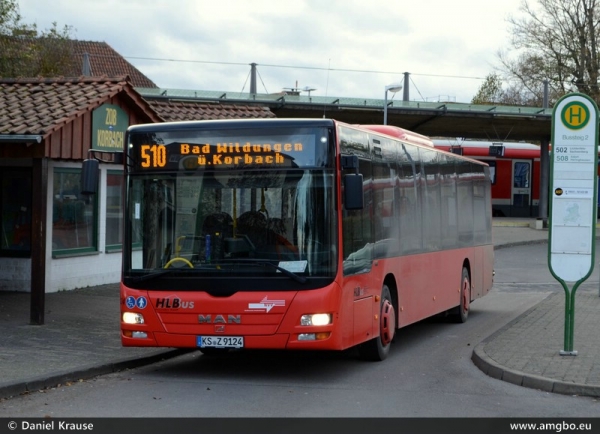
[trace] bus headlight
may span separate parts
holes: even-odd
[[[331,314],[319,313],[321,314],[307,314],[301,316],[301,326],[322,326],[331,324],[331,320],[332,318]]]
[[[139,313],[129,312],[124,312],[122,318],[123,322],[127,324],[142,324],[144,323],[144,319],[143,315]]]

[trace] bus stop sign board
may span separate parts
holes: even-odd
[[[572,93],[561,98],[554,107],[552,119],[552,146],[550,194],[550,213],[548,262],[551,273],[562,285],[565,290],[567,301],[565,333],[565,352],[572,352],[572,328],[574,313],[574,295],[578,286],[593,272],[594,263],[597,181],[598,109],[594,101],[584,94]],[[576,282],[570,291],[566,282]]]

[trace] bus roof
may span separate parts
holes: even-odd
[[[457,149],[458,148],[462,150],[462,155],[480,158],[481,157],[495,157],[499,155],[490,153],[490,147],[502,147],[502,153],[501,157],[510,158],[524,158],[531,159],[540,157],[540,146],[531,143],[519,142],[487,141],[468,140],[456,139],[432,139],[433,145],[437,148],[445,150]]]
[[[438,151],[449,152],[449,146],[446,150],[442,147],[435,147],[433,141],[428,137],[415,132],[391,125],[380,125],[376,124],[372,125],[358,124],[345,124],[348,126],[369,131],[374,133],[386,135],[398,140],[418,146],[433,148]],[[488,164],[473,158],[469,155],[459,155],[453,154],[454,157],[460,158],[471,161],[473,163],[486,165]]]
[[[225,127],[229,129],[244,128],[252,127],[254,125],[269,124],[283,127],[290,126],[296,126],[329,127],[333,126],[336,121],[328,118],[278,118],[276,119],[270,118],[268,119],[229,119],[209,120],[187,121],[182,121],[155,123],[141,124],[133,125],[128,128],[129,131],[142,132],[149,131],[154,132],[158,130],[166,131],[205,128],[210,128],[219,129]]]
[[[401,128],[396,126],[388,125],[365,125],[361,124],[356,126],[361,128],[366,129],[391,136],[395,138],[398,138],[409,143],[424,145],[432,147],[434,146],[432,140],[428,137],[412,131]]]

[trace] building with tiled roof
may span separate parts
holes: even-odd
[[[115,78],[100,77],[0,79],[0,213],[2,220],[2,236],[0,240],[0,290],[32,292],[31,323],[43,323],[43,293],[118,281],[120,277],[120,225],[122,220],[121,199],[123,168],[121,164],[101,163],[100,194],[97,198],[83,196],[80,191],[81,163],[91,149],[96,149],[101,137],[108,137],[114,149],[123,149],[125,129],[130,125],[163,120],[136,91],[128,77],[123,75]]]

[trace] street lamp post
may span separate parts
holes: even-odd
[[[383,124],[387,126],[387,116],[388,106],[387,99],[388,91],[395,93],[401,90],[403,85],[399,84],[391,84],[385,87],[384,106],[384,117]]]

